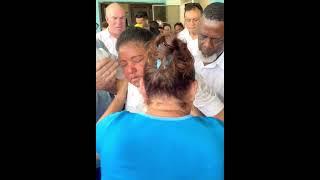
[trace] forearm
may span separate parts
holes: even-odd
[[[123,80],[121,80],[117,82],[117,95],[116,93],[115,97],[107,109],[104,113],[100,118],[98,121],[98,122],[102,119],[108,115],[112,113],[121,111],[122,110],[124,105],[126,101],[127,89],[127,85],[128,87],[127,81]]]
[[[112,102],[109,106],[105,112],[100,118],[98,121],[98,122],[102,119],[108,115],[112,113],[121,111],[125,103],[126,98],[125,100],[125,98],[120,98],[116,95]]]
[[[221,111],[217,114],[214,116],[213,117],[218,119],[222,121],[224,121],[224,110]]]

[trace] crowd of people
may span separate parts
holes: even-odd
[[[136,24],[132,27],[126,27],[125,10],[117,3],[113,3],[106,7],[107,28],[96,34],[97,55],[96,60],[96,123],[97,179],[215,179],[219,180],[224,178],[224,3],[212,3],[203,9],[199,3],[189,3],[185,5],[184,20],[184,25],[178,21],[171,30],[171,24],[148,21],[147,13],[139,12],[136,16]]]

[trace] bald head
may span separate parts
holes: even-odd
[[[113,37],[118,38],[121,33],[125,30],[125,24],[126,20],[125,15],[125,10],[117,3],[112,3],[105,9],[106,19],[106,20],[109,25],[109,27],[108,28],[110,33]]]

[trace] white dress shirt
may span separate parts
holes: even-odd
[[[195,60],[195,71],[203,77],[204,77],[205,82],[208,86],[213,88],[213,89],[217,94],[219,98],[223,103],[224,101],[224,51],[218,58],[218,59],[211,63],[205,66],[203,63],[202,59],[205,58],[199,50],[198,53],[194,56]],[[212,57],[208,57],[210,58],[214,58],[213,55]]]
[[[127,97],[125,109],[130,112],[135,113],[139,113],[146,112],[146,108],[145,108],[143,96],[141,94],[138,88],[132,84],[130,83],[128,83]]]
[[[198,88],[197,92],[195,96],[194,106],[198,108],[204,115],[212,117],[213,116],[219,113],[224,107],[224,105],[219,99],[216,95],[212,88],[208,87],[201,76],[196,74],[196,79],[198,82]],[[146,112],[147,109],[144,103],[143,97],[142,96],[138,88],[132,84],[128,82],[128,88],[126,105],[125,109],[130,112],[137,113]]]
[[[102,41],[106,48],[108,48],[105,50],[110,52],[109,53],[113,54],[110,57],[113,59],[117,60],[118,56],[118,54],[116,50],[116,45],[117,39],[112,36],[111,35],[108,28],[105,30],[101,31],[97,33],[96,34],[96,39]],[[122,68],[120,66],[117,68],[117,72],[116,77],[118,79],[123,79],[125,78],[123,72]],[[108,57],[107,55],[106,57]]]
[[[96,34],[96,39],[100,40],[101,41],[102,41],[109,51],[109,52],[117,57],[118,57],[118,54],[116,50],[116,45],[117,39],[115,37],[111,36],[111,35],[108,28],[105,30],[101,31],[97,33]]]
[[[184,30],[178,33],[177,37],[181,40],[185,42],[186,44],[187,42],[187,46],[190,52],[193,56],[197,53],[198,47],[198,38],[194,39],[191,38],[193,37],[191,37],[187,28],[184,28]]]
[[[193,101],[194,106],[198,108],[203,114],[209,117],[215,116],[216,115],[223,110],[224,106],[224,104],[217,95],[213,88],[208,86],[203,77],[200,75],[196,73],[195,77],[197,81],[198,85],[198,88],[196,93],[194,103]]]

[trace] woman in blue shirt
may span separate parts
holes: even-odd
[[[118,40],[119,52],[123,46],[128,54],[118,58],[122,67],[131,65],[145,61],[143,77],[139,79],[135,76],[128,80],[135,83],[139,80],[140,89],[144,97],[146,108],[146,113],[132,113],[125,111],[112,114],[99,121],[96,126],[96,150],[100,158],[101,166],[101,180],[121,179],[126,180],[172,180],[181,179],[222,180],[224,176],[224,128],[222,122],[216,119],[208,117],[197,117],[189,115],[196,91],[197,85],[192,56],[188,50],[186,44],[176,38],[161,36],[149,42],[145,42],[143,36],[148,32],[139,28],[133,28],[122,33]],[[135,41],[129,42],[125,40],[127,36],[136,36]]]

